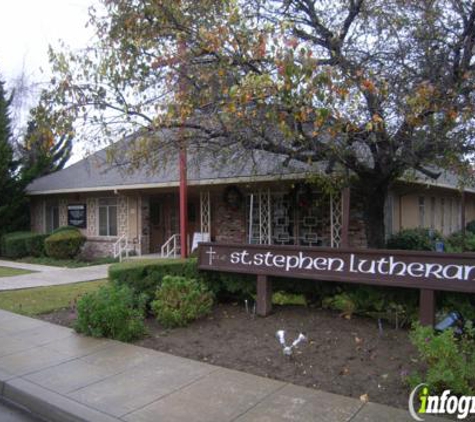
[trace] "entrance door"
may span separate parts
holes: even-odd
[[[163,201],[160,200],[160,197],[154,197],[150,199],[150,228],[151,230],[150,249],[152,253],[156,253],[160,252],[161,245],[164,243],[165,234]]]
[[[161,252],[162,245],[173,235],[179,233],[179,210],[178,195],[172,194],[168,194],[160,196],[152,197],[150,201],[150,216],[151,238],[151,251],[155,253]]]
[[[155,253],[161,252],[161,247],[172,235],[180,233],[179,202],[179,197],[175,194],[167,194],[150,198],[150,217],[151,239],[151,251]],[[187,243],[191,246],[192,237],[195,232],[200,231],[200,219],[199,198],[188,197],[188,236]]]

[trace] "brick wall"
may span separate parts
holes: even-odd
[[[98,238],[88,238],[83,248],[81,255],[85,258],[108,257],[113,255],[113,249],[115,240],[104,239]]]
[[[367,248],[367,241],[365,231],[365,225],[363,220],[363,216],[362,205],[355,197],[351,197],[350,202],[350,213],[349,236],[349,247],[354,248]]]
[[[217,242],[228,243],[241,243],[245,241],[246,233],[245,203],[243,199],[241,206],[237,210],[233,209],[224,203],[223,196],[222,194],[216,194],[211,196],[211,223],[213,236]]]

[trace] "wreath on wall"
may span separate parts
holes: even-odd
[[[239,189],[235,186],[234,185],[227,187],[224,191],[223,196],[223,200],[226,206],[232,210],[236,212],[239,208],[240,209],[243,199],[243,195]]]
[[[292,188],[288,194],[294,204],[295,203],[299,208],[306,209],[311,208],[315,200],[314,194],[310,185],[305,183],[296,183]]]

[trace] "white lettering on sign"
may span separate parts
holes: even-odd
[[[433,278],[443,280],[451,280],[474,281],[475,265],[453,264],[444,264],[433,262],[407,262],[399,260],[392,256],[380,257],[373,259],[359,257],[354,253],[350,254],[348,261],[342,258],[322,256],[313,257],[301,252],[286,255],[270,252],[252,252],[245,249],[232,252],[229,256],[229,262],[234,265],[240,265],[267,268],[274,268],[288,272],[295,270],[301,270],[335,272],[346,272],[358,274],[393,276],[420,278]],[[212,264],[213,248],[209,247],[208,252],[210,265]]]

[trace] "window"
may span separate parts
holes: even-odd
[[[461,230],[461,203],[460,199],[457,198],[454,202],[454,207],[455,207],[454,211],[455,223],[455,229],[456,231]]]
[[[100,198],[99,201],[99,236],[117,236],[118,231],[117,228],[117,198]]]
[[[440,214],[441,228],[441,232],[442,234],[446,234],[445,229],[445,198],[441,198],[440,203]]]
[[[430,224],[430,228],[434,230],[436,227],[435,228],[436,214],[436,199],[435,197],[431,197],[431,205]]]
[[[418,198],[419,208],[419,227],[424,227],[425,225],[425,197],[422,196]]]
[[[47,201],[45,208],[45,228],[47,233],[51,232],[59,227],[59,207],[57,201]]]
[[[453,212],[453,200],[454,199],[450,198],[448,204],[448,221],[449,225],[448,232],[450,235],[453,231],[453,220],[452,216]]]

